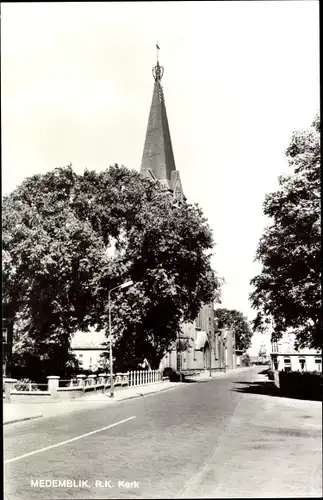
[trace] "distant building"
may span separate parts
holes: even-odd
[[[89,332],[77,331],[73,337],[71,344],[71,350],[78,360],[79,365],[81,369],[88,370],[95,372],[99,367],[101,359],[101,354],[107,351],[108,345],[103,344],[108,342],[104,331],[97,332],[92,328]]]
[[[282,339],[276,342],[272,342],[271,365],[273,370],[284,371],[322,371],[322,354],[315,349],[305,348],[298,350],[294,347],[296,335],[291,333],[287,333],[283,335]]]
[[[198,322],[196,321],[192,323],[184,323],[181,334],[177,339],[181,341],[185,340],[188,341],[188,349],[179,353],[175,345],[168,351],[161,361],[159,368],[162,369],[169,367],[177,371],[181,369],[183,372],[198,371],[223,371],[236,368],[240,363],[237,358],[234,341],[234,335],[232,331],[227,329],[217,330],[216,328],[208,333],[197,326]]]

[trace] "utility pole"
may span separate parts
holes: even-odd
[[[109,290],[108,294],[108,298],[109,320],[109,348],[110,370],[110,397],[114,397],[114,385],[113,364],[113,360],[112,339],[111,314],[111,292],[117,289],[120,289],[128,287],[134,284],[131,280],[127,282],[122,284]]]

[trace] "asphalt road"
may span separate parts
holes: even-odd
[[[215,458],[229,432],[234,445],[233,426],[245,426],[244,435],[248,432],[250,415],[262,411],[263,400],[254,400],[252,395],[239,391],[244,381],[250,381],[260,368],[229,375],[228,379],[215,379],[207,382],[189,383],[164,392],[107,406],[93,409],[89,408],[73,414],[13,424],[4,428],[5,458],[5,500],[87,499],[98,498],[163,498],[194,497],[208,484],[208,490],[204,490],[203,496],[212,496],[214,481],[221,482],[221,478],[214,475],[217,468],[223,470],[224,459],[228,462],[229,458],[220,453],[219,458]],[[317,439],[317,428],[314,435],[309,439]],[[227,496],[222,488],[220,497]],[[313,474],[313,462],[308,466]],[[309,471],[305,471],[307,484]],[[254,492],[254,496],[259,496],[259,490]],[[235,497],[239,486],[235,485]]]

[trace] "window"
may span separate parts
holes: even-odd
[[[278,362],[277,355],[273,356],[272,358],[274,370],[278,370]]]
[[[315,358],[315,367],[316,371],[322,371],[322,359],[320,358]]]
[[[290,358],[284,358],[284,371],[286,372],[290,372],[291,370],[291,362]]]
[[[299,358],[300,369],[302,372],[305,371],[306,362],[305,358]]]
[[[7,328],[2,328],[2,341],[3,343],[7,343],[8,339],[8,332]]]

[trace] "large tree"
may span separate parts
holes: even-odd
[[[279,177],[279,189],[275,192],[267,195],[263,207],[263,213],[272,220],[260,240],[255,259],[262,265],[261,273],[250,280],[254,289],[250,296],[252,305],[258,312],[254,324],[255,330],[266,331],[269,322],[273,322],[274,330],[274,339],[279,339],[285,331],[293,331],[296,335],[296,346],[304,347],[322,348],[321,297],[321,235],[320,170],[321,163],[320,150],[320,119],[318,115],[309,130],[294,132],[286,154],[291,174]]]
[[[224,308],[216,308],[215,311],[215,317],[218,329],[227,328],[232,329],[235,335],[236,343],[236,349],[240,350],[245,351],[250,347],[252,338],[252,330],[249,322],[247,318],[239,311],[235,310],[231,310]]]
[[[60,345],[66,360],[71,337],[76,330],[95,326],[108,330],[108,290],[130,279],[134,281],[134,286],[125,290],[116,290],[112,295],[112,323],[116,357],[125,368],[135,366],[146,358],[156,367],[164,352],[175,339],[182,321],[194,320],[202,304],[218,299],[219,283],[210,265],[213,242],[211,230],[199,207],[173,198],[166,188],[148,179],[143,178],[136,172],[116,165],[100,173],[86,170],[83,175],[76,175],[70,166],[26,179],[17,189],[3,200],[3,275],[4,315],[14,318],[21,353],[28,340],[29,349],[44,359],[49,355],[49,345]]]

